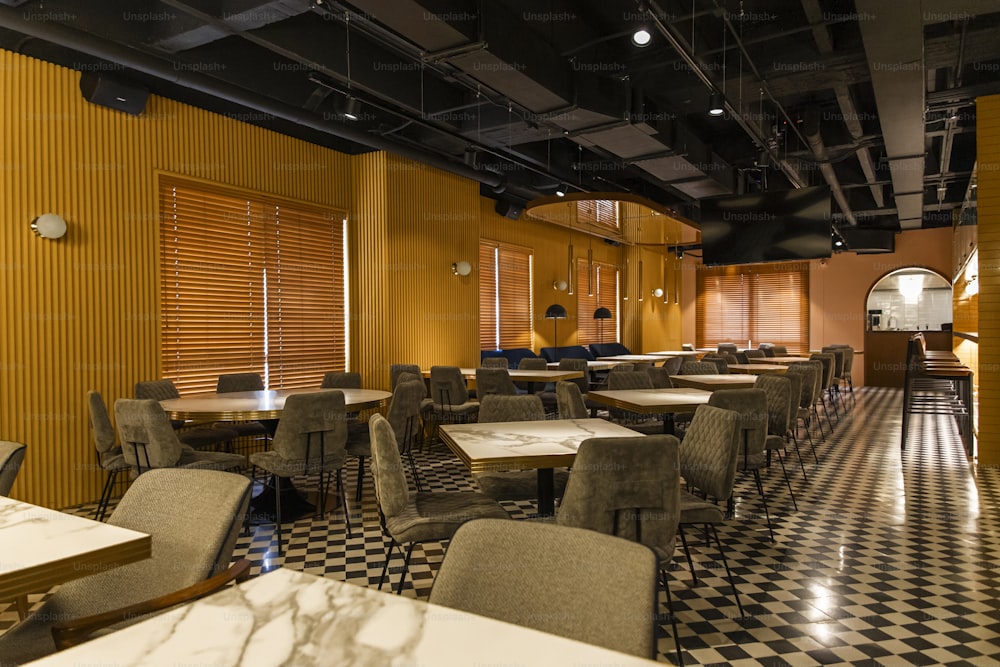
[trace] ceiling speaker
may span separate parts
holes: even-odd
[[[110,78],[106,76],[83,72],[80,81],[80,88],[83,95],[90,102],[115,109],[133,115],[138,115],[143,112],[149,95],[149,91],[137,85]]]
[[[509,200],[498,200],[495,205],[495,211],[500,215],[510,219],[517,220],[521,215],[524,209],[523,205],[515,203]]]
[[[891,253],[895,251],[894,231],[879,229],[866,229],[843,227],[840,231],[848,250],[860,254],[874,254]]]

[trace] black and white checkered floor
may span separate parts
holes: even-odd
[[[914,419],[906,453],[899,450],[902,391],[871,388],[856,391],[856,403],[823,443],[815,437],[819,464],[814,464],[807,443],[802,450],[809,482],[795,464],[786,460],[799,507],[794,511],[778,465],[763,474],[776,540],[771,542],[751,477],[737,479],[736,515],[720,531],[747,615],[740,619],[715,548],[708,548],[695,532],[690,535],[699,581],[695,587],[679,548],[670,585],[686,664],[765,665],[1000,665],[1000,471],[971,469],[951,419],[927,415]],[[355,472],[352,462],[345,472],[354,536],[348,540],[340,509],[321,519],[305,518],[285,527],[287,552],[283,560],[277,557],[273,526],[261,525],[239,539],[235,555],[253,561],[253,574],[284,566],[371,587],[376,585],[386,556],[370,478],[366,476],[361,505],[353,502]],[[473,481],[460,462],[439,443],[417,455],[423,483],[428,490],[472,490]],[[426,598],[446,546],[434,544],[416,548],[402,595]],[[676,661],[669,622],[663,624],[659,644],[659,660]],[[506,504],[513,518],[522,518],[534,510],[530,503]],[[13,622],[13,610],[0,610],[0,629]],[[393,584],[399,580],[399,569],[390,570]]]

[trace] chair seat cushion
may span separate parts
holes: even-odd
[[[509,515],[496,501],[481,494],[473,492],[418,492],[412,494],[405,508],[397,515],[386,518],[386,528],[397,542],[424,541],[450,539],[459,526],[468,520],[480,518],[496,518],[509,519]]]
[[[685,491],[681,491],[680,506],[681,510],[679,520],[679,524],[692,524],[721,523],[724,519],[725,515],[722,507]]]
[[[100,454],[100,466],[105,470],[109,472],[122,471],[129,469],[130,467],[119,447],[114,448],[116,449]]]
[[[478,473],[473,475],[483,494],[496,500],[533,500],[538,498],[538,475],[537,470],[525,470],[521,471],[513,471]],[[554,472],[554,496],[559,497],[563,496],[569,477],[569,471],[557,468]]]
[[[181,455],[175,467],[226,471],[246,467],[246,459],[243,455],[230,453],[197,451],[192,449],[182,449]]]
[[[765,450],[785,450],[785,441],[782,436],[774,435],[768,435],[765,441]]]
[[[328,455],[321,460],[315,457],[309,461],[285,459],[274,451],[257,452],[250,455],[250,463],[271,473],[284,477],[313,474],[340,469],[346,460],[346,450],[333,455]]]

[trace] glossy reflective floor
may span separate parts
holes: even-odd
[[[801,448],[809,481],[805,481],[793,452],[786,461],[799,508],[794,510],[777,463],[763,474],[776,541],[770,542],[761,504],[750,477],[737,479],[737,514],[720,532],[747,616],[740,618],[715,549],[690,532],[699,584],[694,587],[680,548],[670,582],[686,664],[767,665],[1000,665],[1000,471],[970,469],[951,419],[925,415],[914,420],[906,453],[898,450],[902,392],[884,389],[856,390],[856,402],[822,443],[814,427],[818,465],[806,440]],[[385,555],[370,478],[365,478],[361,508],[353,502],[355,469],[352,461],[345,470],[355,534],[347,540],[340,509],[321,519],[302,519],[284,530],[292,538],[284,562],[287,567],[375,587]],[[465,490],[475,488],[464,468],[442,445],[431,445],[418,457],[422,479],[430,490]],[[426,597],[445,549],[439,544],[416,549],[402,595]],[[236,552],[254,562],[254,573],[279,566],[272,526],[262,525],[240,539]],[[668,622],[660,632],[659,661],[676,661]],[[534,510],[529,503],[506,505],[516,519]],[[0,614],[0,628],[13,623],[14,613],[8,608]]]

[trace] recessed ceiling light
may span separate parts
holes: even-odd
[[[651,42],[651,34],[646,28],[639,28],[633,33],[632,40],[633,44],[640,47],[645,47]]]

